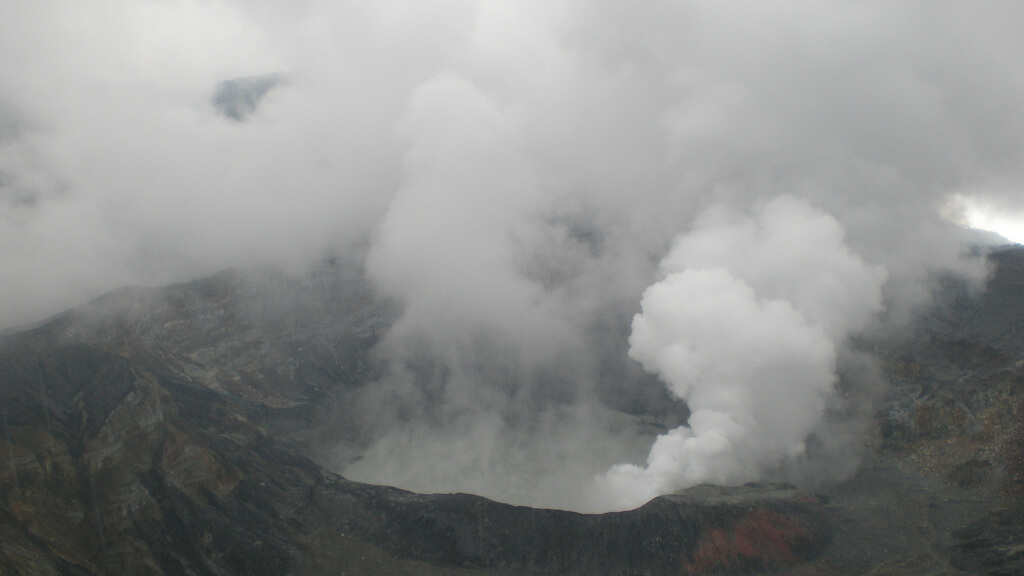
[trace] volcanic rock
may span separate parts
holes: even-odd
[[[784,484],[763,483],[731,488],[703,486],[655,499],[635,510],[595,515],[513,506],[466,494],[427,495],[349,481],[317,464],[317,445],[363,440],[346,424],[346,393],[380,374],[371,351],[395,315],[389,304],[376,300],[355,269],[335,262],[305,279],[229,272],[195,282],[155,289],[126,288],[36,325],[0,337],[0,574],[110,575],[461,574],[875,574],[1020,573],[1024,547],[1020,499],[1024,487],[1024,291],[1024,249],[994,252],[996,271],[986,291],[975,293],[951,281],[907,337],[876,345],[893,385],[877,413],[873,451],[857,474],[842,484],[808,491]]]

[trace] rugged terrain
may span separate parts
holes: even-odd
[[[160,289],[122,289],[35,326],[9,331],[0,341],[0,574],[24,575],[527,574],[1024,574],[1024,251],[1017,247],[992,254],[996,271],[986,290],[976,295],[951,281],[941,292],[938,304],[905,335],[873,345],[891,384],[878,407],[868,455],[857,473],[842,484],[805,490],[785,484],[757,484],[734,488],[701,487],[657,499],[634,511],[594,515],[511,506],[464,494],[424,495],[348,481],[317,464],[316,446],[342,441],[358,447],[361,438],[345,421],[345,393],[381,370],[371,352],[393,315],[344,263],[332,263],[302,281],[266,274],[255,278],[232,273]]]

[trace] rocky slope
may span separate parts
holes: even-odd
[[[392,315],[387,305],[376,301],[352,270],[336,263],[303,281],[265,275],[255,279],[230,273],[165,289],[124,289],[38,325],[0,336],[0,573],[81,575],[406,574],[713,574],[732,573],[880,574],[1019,573],[1024,570],[1024,426],[1024,263],[1024,250],[995,253],[998,270],[986,292],[974,296],[951,284],[940,307],[922,318],[910,337],[878,346],[894,386],[878,412],[873,454],[850,481],[811,493],[787,485],[765,484],[734,488],[701,487],[658,499],[635,511],[594,515],[511,506],[468,495],[423,495],[347,481],[310,461],[316,445],[343,440],[359,445],[338,406],[346,392],[379,371],[370,353]]]

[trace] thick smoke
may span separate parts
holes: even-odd
[[[847,336],[862,331],[882,308],[882,286],[887,276],[880,267],[867,265],[846,246],[842,226],[834,219],[791,197],[783,196],[766,203],[757,219],[737,218],[713,209],[701,216],[692,231],[678,238],[660,266],[665,278],[647,289],[641,299],[642,312],[633,319],[630,356],[661,376],[675,396],[686,401],[692,412],[688,424],[659,437],[651,448],[647,468],[619,464],[598,480],[612,507],[627,508],[639,505],[655,496],[702,483],[736,484],[757,479],[765,472],[805,453],[804,441],[819,424],[837,379],[836,369],[838,350]]]
[[[0,3],[0,329],[35,320],[122,284],[159,284],[196,277],[230,266],[277,266],[300,274],[312,263],[353,248],[366,251],[369,280],[402,311],[376,353],[386,368],[380,378],[351,393],[364,443],[336,463],[351,476],[430,490],[470,489],[515,502],[585,507],[577,493],[616,463],[642,464],[651,444],[698,442],[709,428],[761,426],[760,447],[737,440],[735,452],[694,477],[735,481],[791,464],[807,431],[837,430],[821,413],[845,354],[842,341],[874,318],[891,325],[928,300],[933,276],[949,271],[980,281],[985,267],[965,254],[961,228],[942,215],[954,197],[1020,212],[1024,150],[1024,36],[1018,31],[1024,8],[1016,2],[681,2],[451,0],[341,1],[141,0],[136,2],[15,0]],[[728,350],[760,351],[760,363],[734,365],[784,389],[745,412],[706,398],[712,379],[657,364],[656,343],[689,342],[701,321],[723,349],[697,351],[688,368],[716,372]],[[662,315],[694,314],[692,328],[630,337],[630,320],[637,312],[653,327]],[[710,298],[699,310],[660,312],[666,290]],[[736,395],[764,393],[749,377],[731,376]],[[687,407],[642,368],[654,371],[694,410],[683,433]],[[805,407],[780,430],[772,411]],[[657,484],[654,460],[645,468],[630,469],[646,484]],[[786,360],[802,345],[810,350],[800,370]],[[690,482],[667,480],[637,493],[651,494]],[[804,369],[816,378],[783,376]]]

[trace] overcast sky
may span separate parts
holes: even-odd
[[[858,252],[873,262],[907,267],[910,260],[945,265],[959,249],[947,241],[938,213],[953,193],[987,196],[999,207],[1020,207],[1021,154],[1024,135],[1024,22],[1018,2],[742,2],[490,1],[384,2],[169,0],[52,2],[11,0],[0,6],[0,326],[31,320],[125,283],[161,283],[194,277],[231,265],[269,263],[299,266],[378,229],[390,258],[440,257],[400,251],[397,228],[446,250],[469,246],[496,269],[550,241],[552,220],[593,228],[617,247],[619,260],[657,256],[711,198],[745,206],[783,192],[804,197],[843,221]],[[216,105],[223,80],[272,75],[279,79],[238,120]],[[617,288],[638,297],[636,281]]]

